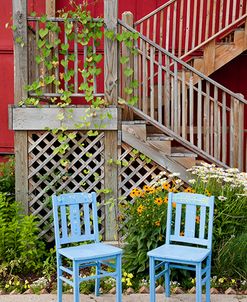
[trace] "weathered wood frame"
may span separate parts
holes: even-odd
[[[28,130],[44,130],[45,126],[51,129],[59,127],[59,122],[54,118],[58,114],[59,110],[66,110],[59,108],[18,108],[18,103],[27,97],[27,93],[24,88],[28,81],[28,62],[28,48],[27,19],[27,0],[13,0],[13,21],[16,28],[15,33],[15,37],[20,37],[23,45],[15,42],[14,49],[14,86],[15,106],[10,108],[9,113],[9,118],[10,128],[15,129],[15,154],[16,166],[15,170],[16,178],[16,199],[22,203],[24,208],[25,213],[29,213],[28,186]],[[113,119],[103,122],[107,125],[103,127],[93,125],[101,123],[99,119],[96,123],[93,116],[91,130],[100,129],[104,131],[105,143],[104,157],[105,159],[105,187],[111,190],[109,198],[113,198],[117,207],[118,193],[118,166],[108,164],[109,160],[117,161],[118,156],[118,152],[120,145],[118,138],[119,122],[119,116],[117,107],[118,89],[118,42],[106,39],[104,45],[104,53],[107,54],[104,61],[105,79],[105,98],[112,107],[108,109],[99,110],[104,114],[107,110],[113,115]],[[106,28],[117,32],[117,24],[118,4],[118,0],[104,0],[104,12]],[[105,240],[116,240],[116,212],[111,210],[107,205],[106,210]],[[46,1],[46,12],[48,16],[53,16],[55,12],[55,1]],[[78,107],[72,110],[76,121],[79,117],[87,109]],[[74,122],[68,121],[69,129],[75,129]]]

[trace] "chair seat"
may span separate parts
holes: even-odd
[[[117,255],[122,253],[122,249],[109,245],[102,243],[91,243],[93,244],[88,244],[72,247],[62,248],[58,249],[58,253],[72,260],[91,260],[95,259],[108,257]]]
[[[166,244],[159,247],[148,252],[148,256],[155,257],[161,259],[165,259],[176,262],[176,261],[193,262],[200,262],[202,261],[209,255],[210,251],[209,249],[202,248],[177,245],[166,245]]]

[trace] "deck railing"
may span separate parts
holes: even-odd
[[[167,134],[171,134],[181,142],[188,145],[189,148],[193,147],[198,153],[222,166],[226,166],[237,167],[241,170],[246,169],[246,160],[245,156],[246,148],[246,144],[244,118],[247,102],[241,95],[234,93],[218,83],[207,77],[151,40],[140,33],[135,46],[139,54],[134,58],[135,78],[139,83],[138,93],[139,99],[138,108],[149,120],[157,125],[163,125],[163,130],[167,130]],[[120,19],[119,23],[126,31],[137,32],[132,28],[124,24]]]
[[[244,0],[221,0],[217,1],[207,0],[170,0],[149,14],[134,23],[134,28],[149,39],[178,57],[183,58],[187,57],[213,39],[217,40],[221,39],[230,32],[232,28],[239,26],[244,23],[247,17],[247,2]]]

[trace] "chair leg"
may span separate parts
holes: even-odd
[[[149,270],[150,286],[150,302],[154,302],[156,301],[155,286],[155,261],[153,257],[149,257]]]
[[[197,263],[196,266],[196,302],[201,302],[202,300],[202,284],[201,267],[201,263]]]
[[[206,302],[210,302],[210,284],[211,268],[211,255],[209,255],[206,261],[206,265],[208,270],[207,269],[206,278],[207,278],[206,283]]]
[[[57,300],[58,302],[62,302],[62,279],[61,281],[60,276],[62,276],[62,269],[61,271],[60,267],[62,264],[61,257],[57,252]]]
[[[73,275],[74,291],[74,302],[79,302],[80,298],[80,288],[79,284],[80,286],[79,277],[79,266],[78,262],[74,261],[73,262]]]
[[[100,262],[97,261],[96,266],[96,274],[97,278],[95,280],[95,296],[99,296],[100,292],[99,294],[100,284],[100,278],[98,277],[100,274],[100,270],[101,266]]]
[[[121,270],[122,264],[121,265],[122,260],[122,256],[121,254],[116,256],[116,302],[122,302],[122,274]]]
[[[165,263],[165,271],[166,269],[165,276],[165,291],[166,297],[170,297],[170,267],[169,263]]]

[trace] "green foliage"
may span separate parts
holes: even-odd
[[[0,163],[0,192],[6,192],[10,194],[13,194],[15,190],[15,186],[14,167],[14,158],[12,157],[11,156],[7,162]]]
[[[18,273],[25,274],[31,271],[36,272],[42,268],[42,260],[44,256],[45,247],[43,242],[38,237],[38,228],[34,216],[22,215],[20,204],[14,201],[12,197],[8,196],[7,193],[0,193],[0,262],[2,267],[5,267],[5,273],[14,274]]]
[[[194,190],[198,193],[215,196],[214,228],[213,231],[213,273],[219,275],[223,272],[231,272],[232,276],[247,275],[247,267],[243,264],[238,270],[230,269],[229,263],[231,263],[231,268],[236,267],[241,263],[246,263],[246,245],[241,244],[241,238],[246,238],[247,228],[247,177],[246,173],[241,173],[236,169],[227,169],[217,168],[213,165],[204,164],[204,165],[190,169],[195,178],[190,181]],[[234,245],[238,255],[229,251],[234,250]]]
[[[247,232],[242,234],[235,237],[234,236],[221,246],[218,252],[217,258],[215,260],[215,268],[218,275],[223,276],[231,276],[231,277],[235,276],[244,280],[247,280]]]
[[[164,243],[165,236],[168,193],[170,191],[176,192],[177,184],[175,178],[174,180],[163,178],[157,178],[152,186],[145,186],[141,189],[136,188],[131,191],[130,196],[135,201],[131,202],[123,201],[120,204],[120,214],[119,218],[122,223],[125,230],[126,230],[125,238],[126,245],[124,249],[124,258],[123,265],[126,270],[127,271],[134,274],[140,274],[140,276],[145,276],[148,272],[148,258],[147,253],[149,250],[157,247]]]

